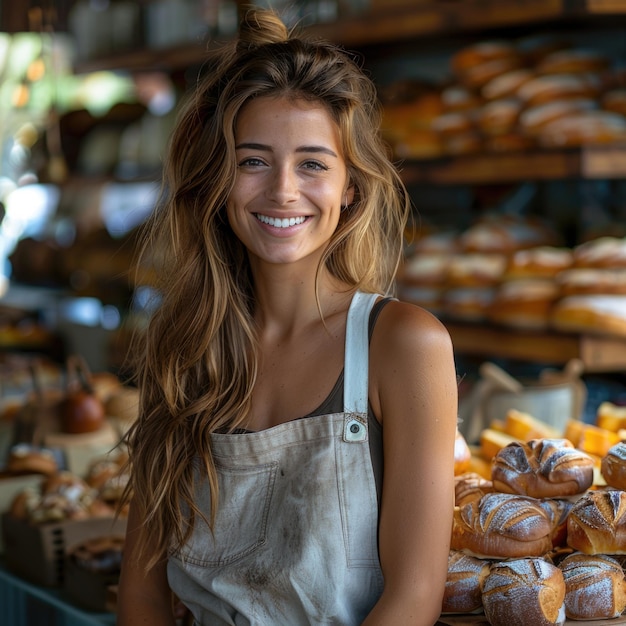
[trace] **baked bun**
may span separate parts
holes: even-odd
[[[570,547],[585,554],[626,554],[626,492],[610,489],[602,489],[588,492],[574,504],[567,518],[567,542]]]
[[[487,135],[501,135],[509,133],[515,129],[522,110],[522,103],[517,98],[508,98],[495,100],[483,106],[477,113],[477,124],[481,131]]]
[[[556,302],[550,313],[550,324],[554,329],[566,332],[588,332],[605,335],[611,335],[626,336],[626,295],[575,295],[563,297]]]
[[[540,330],[548,328],[551,308],[558,298],[559,291],[553,280],[538,278],[539,279],[527,278],[504,281],[497,290],[488,311],[487,317],[494,323],[516,328]]]
[[[608,555],[589,555],[576,552],[563,559],[559,565],[565,581],[565,611],[568,618],[576,620],[590,620],[609,619],[617,617],[626,609],[626,582],[623,569],[618,561]]]
[[[553,278],[563,271],[572,267],[574,261],[572,249],[550,246],[537,246],[537,247],[516,251],[509,259],[504,278],[508,280],[514,279],[537,278]]]
[[[481,90],[481,95],[487,100],[493,100],[504,99],[512,97],[523,84],[535,77],[535,71],[525,67],[515,69],[501,74],[495,77],[484,85]]]
[[[442,613],[471,613],[480,611],[482,607],[482,588],[484,580],[489,572],[490,562],[464,553],[459,551],[451,550],[449,554],[447,576],[442,605]]]
[[[495,489],[502,492],[519,494],[537,498],[565,497],[584,493],[593,483],[594,461],[589,455],[575,448],[571,442],[566,439],[549,439],[535,439],[528,442],[513,442],[499,451],[494,458],[492,465],[492,479]]]
[[[124,543],[124,538],[116,536],[102,536],[87,540],[75,546],[70,550],[68,555],[79,568],[88,572],[103,574],[108,574],[120,572],[121,567],[121,562]]]
[[[565,624],[565,584],[563,574],[558,567],[541,558],[522,558],[493,564],[484,582],[482,599],[485,614],[491,626],[537,626],[560,625]]]
[[[601,473],[607,485],[616,489],[626,491],[626,442],[620,441],[609,449],[607,453],[601,460]]]
[[[487,479],[475,472],[467,472],[455,478],[455,506],[461,507],[470,502],[480,500],[485,494],[494,492],[493,484],[491,480]]]
[[[451,543],[451,549],[461,550],[471,555],[489,559],[514,558],[528,556],[540,556],[548,552],[552,547],[552,524],[548,516],[535,499],[506,493],[489,493],[477,501],[472,501],[461,507],[455,507]]]
[[[11,448],[7,462],[6,468],[8,472],[15,475],[32,474],[52,475],[58,471],[58,464],[54,455],[51,450],[27,444],[18,444]]]
[[[459,475],[469,470],[471,459],[471,452],[466,440],[462,433],[457,429],[455,437],[454,460],[454,471],[455,475]]]
[[[579,146],[612,143],[626,140],[626,118],[622,115],[608,111],[598,110],[589,110],[568,114],[545,125],[539,133],[537,140],[540,145],[547,148],[580,147]]]
[[[591,295],[595,294],[612,295],[626,295],[626,268],[618,268],[614,269],[602,268],[573,268],[563,271],[558,274],[555,279],[556,283],[562,296],[575,295]]]
[[[626,267],[626,238],[622,238],[609,236],[604,236],[587,241],[580,244],[573,249],[574,261],[574,265],[578,267],[597,268],[609,268]]]

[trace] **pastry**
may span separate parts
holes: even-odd
[[[612,489],[602,489],[588,492],[574,504],[568,516],[567,542],[570,547],[585,554],[626,554],[626,492]]]
[[[548,515],[539,505],[538,501],[532,498],[504,493],[488,493],[479,500],[470,502],[461,507],[455,507],[454,513],[451,548],[482,558],[493,559],[514,558],[528,556],[540,556],[548,552],[552,547],[551,535],[553,527]]]
[[[491,626],[538,626],[561,625],[565,623],[565,584],[563,575],[560,569],[542,558],[521,558],[493,564],[484,582],[482,599],[486,618]]]
[[[494,458],[492,465],[492,479],[495,489],[507,493],[514,493],[537,498],[565,497],[584,493],[593,483],[593,460],[588,454],[577,449],[566,439],[536,439],[528,442],[514,442],[501,449]]]

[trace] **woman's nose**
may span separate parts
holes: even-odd
[[[268,193],[268,198],[279,204],[284,204],[298,199],[299,193],[297,177],[293,171],[287,167],[275,168],[271,178]]]

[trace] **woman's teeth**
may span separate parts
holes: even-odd
[[[298,217],[284,218],[274,218],[259,214],[256,214],[256,218],[260,221],[273,227],[278,228],[285,228],[303,223],[307,217],[302,216]]]

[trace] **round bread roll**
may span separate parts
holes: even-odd
[[[451,550],[449,554],[447,576],[442,605],[442,613],[470,613],[482,611],[482,587],[490,567],[490,562],[464,553],[459,551]]]
[[[538,76],[521,85],[515,95],[525,102],[527,107],[532,107],[549,102],[573,98],[596,98],[599,90],[598,82],[585,75],[559,74],[553,75]]]
[[[565,116],[576,112],[594,110],[598,106],[595,100],[588,98],[573,98],[567,99],[551,101],[527,108],[519,115],[519,123],[521,131],[525,134],[532,137],[537,137],[540,133],[548,124]]]
[[[614,269],[604,268],[572,268],[562,271],[556,276],[555,280],[562,296],[575,295],[603,294],[604,295],[626,295],[626,268],[618,268]]]
[[[587,555],[579,552],[575,552],[562,560],[559,565],[565,581],[565,611],[568,618],[576,620],[591,620],[608,619],[619,617],[626,607],[626,581],[622,567],[618,561],[607,555]]]
[[[545,56],[538,64],[536,69],[539,74],[565,74],[596,73],[605,71],[609,64],[607,57],[594,50],[580,49],[568,49],[555,51]]]
[[[488,135],[503,135],[512,132],[516,127],[522,108],[521,100],[514,98],[495,100],[483,106],[477,114],[477,122],[478,126],[482,132]]]
[[[583,493],[593,485],[594,461],[588,454],[575,448],[569,440],[544,438],[523,442],[512,442],[497,453],[492,464],[492,479],[495,489],[502,492],[519,494],[537,498],[565,497]]]
[[[541,558],[521,558],[493,564],[484,582],[482,599],[485,615],[492,626],[538,626],[561,625],[565,623],[565,584],[563,574],[558,567]]]
[[[485,494],[494,492],[493,484],[491,480],[487,479],[475,472],[467,472],[456,477],[455,482],[455,506],[461,507],[470,502],[480,500]]]
[[[521,86],[530,80],[535,77],[535,72],[528,68],[517,68],[499,75],[495,77],[484,85],[481,90],[481,95],[487,100],[505,99],[514,95]]]
[[[563,271],[573,267],[573,253],[571,249],[551,246],[537,246],[537,247],[516,251],[510,258],[504,277],[506,280],[526,278],[553,278]]]
[[[507,262],[506,255],[499,253],[487,253],[474,252],[463,254],[452,254],[448,260],[447,279],[449,285],[453,287],[488,287],[496,285],[500,280],[505,270]]]
[[[567,518],[567,544],[576,550],[585,554],[626,554],[626,492],[612,489],[589,491],[574,504]]]
[[[565,296],[557,301],[550,312],[550,323],[553,328],[567,332],[588,332],[606,335],[626,336],[626,295],[579,295]]]
[[[574,263],[575,267],[598,268],[616,268],[621,267],[626,268],[626,238],[608,236],[604,236],[581,243],[573,249]]]
[[[607,453],[601,460],[601,473],[607,485],[616,489],[626,491],[626,442],[620,441],[609,449]]]
[[[6,467],[7,471],[12,474],[42,474],[48,476],[54,474],[58,471],[58,463],[51,450],[45,448],[41,448],[27,444],[19,444],[12,447],[10,451]]]
[[[492,559],[513,558],[545,555],[552,547],[552,523],[536,499],[505,493],[488,493],[479,500],[470,502],[461,507],[455,507],[451,543],[451,548],[482,558]]]
[[[487,317],[495,323],[517,328],[533,329],[540,330],[548,327],[551,309],[559,294],[558,288],[552,280],[528,278],[504,281],[496,291],[494,299],[489,308]]]
[[[626,117],[613,112],[598,110],[590,110],[571,113],[547,123],[540,131],[537,140],[540,145],[547,148],[578,147],[585,145],[592,145],[618,142],[626,139]]]
[[[476,66],[490,61],[502,59],[519,59],[520,55],[517,49],[512,43],[501,40],[493,40],[489,41],[481,41],[471,45],[462,48],[454,53],[451,58],[450,63],[453,72],[459,77],[465,74]]]

